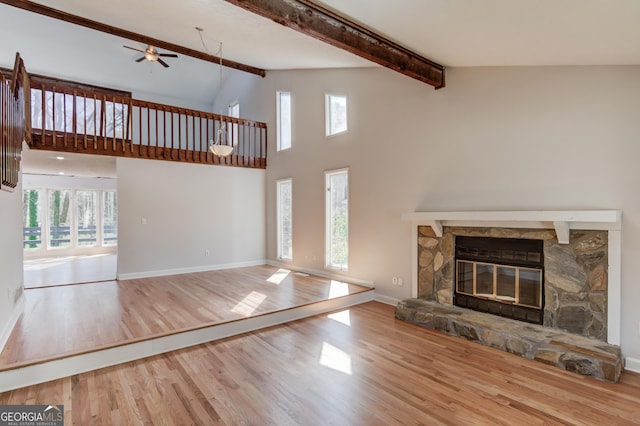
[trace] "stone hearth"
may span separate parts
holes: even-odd
[[[619,347],[597,340],[537,325],[499,317],[453,306],[449,306],[421,299],[407,299],[397,305],[395,313],[397,318],[489,346],[566,370],[609,382],[617,382],[623,368],[623,360]]]

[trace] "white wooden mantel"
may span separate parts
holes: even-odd
[[[571,229],[589,230],[608,230],[608,258],[609,262],[608,275],[608,328],[607,337],[608,343],[620,345],[621,319],[621,242],[622,212],[617,210],[535,210],[533,211],[460,211],[438,212],[414,212],[402,214],[402,220],[412,223],[412,297],[418,297],[418,251],[417,246],[418,226],[430,226],[437,237],[443,237],[443,226],[501,228],[540,229],[555,229],[559,244],[569,244]]]

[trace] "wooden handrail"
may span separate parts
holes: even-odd
[[[30,143],[30,110],[28,98],[30,97],[28,74],[19,53],[16,53],[15,63],[9,80],[4,74],[0,74],[0,189],[12,191],[18,184],[23,139]]]
[[[40,80],[34,84],[33,133],[37,140],[36,148],[83,152],[98,154],[228,165],[266,168],[267,136],[266,123],[136,99],[105,91],[76,87],[66,87]],[[222,159],[209,152],[209,144],[221,132],[225,136],[222,144],[235,145],[232,157]]]

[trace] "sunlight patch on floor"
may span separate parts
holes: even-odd
[[[332,280],[330,285],[329,296],[330,299],[339,297],[349,295],[349,285],[346,283],[334,280]]]
[[[267,297],[267,296],[261,293],[253,291],[248,295],[231,310],[231,312],[241,315],[246,316],[250,316],[260,305]]]
[[[350,314],[350,310],[346,310],[338,312],[337,312],[330,314],[327,316],[328,318],[336,321],[348,326],[351,326]]]
[[[320,358],[320,364],[327,367],[346,374],[351,375],[352,373],[351,360],[351,356],[338,348],[324,341]]]
[[[273,283],[278,285],[281,284],[284,279],[289,275],[291,271],[289,270],[283,269],[279,269],[279,270],[272,274],[267,280],[268,282]]]

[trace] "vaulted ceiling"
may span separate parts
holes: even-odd
[[[422,55],[448,67],[489,66],[640,64],[640,2],[636,0],[483,0],[471,2],[464,0],[326,0],[316,2]],[[219,42],[223,42],[223,57],[267,70],[379,66],[372,62],[314,39],[222,0],[52,0],[36,2],[76,15],[197,50],[205,51],[195,26],[205,29],[202,33],[207,49],[215,54]],[[22,10],[0,3],[0,66],[11,67],[15,51],[21,51],[29,71],[129,90],[135,89],[205,104],[210,103],[217,86],[217,67],[211,63],[181,55],[178,59],[166,58],[171,67],[166,69],[156,63],[133,61],[140,56],[136,51],[124,49],[123,45],[144,49],[145,45]]]

